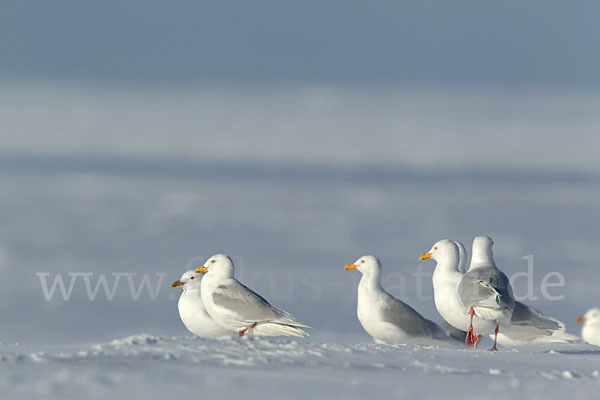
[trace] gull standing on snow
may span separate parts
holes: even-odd
[[[178,307],[180,318],[188,330],[194,334],[201,337],[211,337],[230,336],[231,332],[218,325],[210,316],[205,309],[201,297],[201,286],[202,274],[198,274],[193,270],[189,270],[184,273],[180,279],[171,283],[171,287],[181,286],[183,290],[178,302]]]
[[[354,263],[345,265],[345,270],[357,269],[363,274],[358,286],[358,293],[357,316],[364,329],[379,343],[441,344],[453,342],[439,326],[423,317],[411,307],[386,292],[381,285],[381,263],[376,257],[367,255],[360,258]]]
[[[470,325],[467,331],[467,344],[470,340],[475,346],[479,339],[473,328],[473,319],[495,322],[495,334],[493,347],[489,350],[497,351],[496,343],[500,325],[510,325],[515,303],[513,291],[507,276],[497,268],[493,259],[492,247],[493,243],[492,239],[486,236],[479,236],[474,239],[473,243],[471,263],[468,271],[461,280],[458,287],[459,298],[470,315]]]
[[[462,331],[467,332],[471,323],[469,315],[465,312],[465,308],[458,294],[458,287],[464,275],[458,269],[461,262],[466,263],[466,251],[462,251],[463,255],[461,259],[460,254],[460,247],[453,241],[444,239],[435,243],[429,251],[424,253],[420,257],[421,260],[432,258],[438,262],[433,273],[432,279],[434,291],[434,301],[437,309],[441,316],[452,326]],[[478,318],[473,320],[473,328],[479,334],[483,334],[488,335],[493,333],[496,325],[494,321]],[[472,336],[468,336],[465,341],[466,345],[474,344]]]
[[[464,307],[458,296],[458,286],[466,269],[466,263],[468,255],[461,242],[444,239],[435,243],[430,250],[420,256],[421,261],[432,257],[437,263],[432,278],[434,290],[434,298],[437,310],[444,319],[453,327],[462,331],[467,331],[470,323],[470,317],[464,313]],[[565,333],[565,324],[556,319],[545,315],[536,309],[516,301],[511,320],[512,325],[499,332],[497,339],[498,343],[508,346],[518,346],[542,343],[562,342],[567,343],[576,341],[578,337]],[[492,334],[495,328],[493,321],[479,320],[473,320],[474,330],[480,334]]]
[[[196,272],[206,271],[201,283],[201,296],[203,304],[211,317],[221,326],[231,331],[237,332],[239,338],[245,334],[260,336],[309,336],[302,328],[311,328],[295,320],[289,313],[271,306],[268,301],[238,281],[234,277],[234,264],[228,256],[221,254],[210,257],[203,266],[196,268]]]
[[[583,340],[588,343],[593,345],[600,346],[600,308],[593,308],[589,310],[583,315],[577,318],[577,322],[583,323],[583,326],[581,330],[581,335]]]
[[[572,343],[580,340],[574,335],[566,333],[566,325],[561,321],[555,318],[545,315],[540,311],[519,301],[515,301],[515,307],[512,314],[511,321],[511,325],[504,328],[503,332],[499,332],[497,337],[498,343],[507,346],[517,346],[547,343]],[[466,272],[466,261],[468,256],[464,247],[460,241],[453,241],[459,249],[459,270]]]

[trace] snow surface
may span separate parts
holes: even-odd
[[[0,390],[4,398],[45,398],[58,399],[111,398],[115,399],[192,397],[265,399],[350,398],[386,397],[397,399],[432,398],[459,399],[491,399],[510,396],[517,398],[540,399],[560,398],[581,399],[595,399],[600,388],[600,348],[588,345],[555,345],[492,353],[482,349],[470,350],[402,345],[315,343],[285,339],[246,338],[242,339],[202,339],[190,336],[168,337],[141,334],[96,344],[45,346],[0,346]]]

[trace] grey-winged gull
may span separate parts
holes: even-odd
[[[381,285],[381,263],[376,257],[368,255],[359,258],[355,263],[345,265],[346,270],[356,269],[362,273],[358,288],[357,316],[365,331],[380,343],[440,344],[454,343],[438,325],[420,315],[416,310],[389,294]]]
[[[233,262],[227,255],[218,254],[209,258],[203,266],[196,268],[196,272],[206,271],[201,284],[201,298],[208,313],[218,324],[229,330],[237,332],[239,337],[246,334],[258,336],[296,336],[300,337],[309,335],[302,328],[310,328],[309,326],[297,321],[289,313],[274,307],[261,296],[244,285],[234,278],[235,268]]]

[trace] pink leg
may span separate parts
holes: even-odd
[[[249,326],[239,331],[237,336],[240,337],[244,336],[245,333],[249,330],[253,328],[258,324],[255,322]]]
[[[472,307],[470,311],[471,319],[470,325],[469,327],[466,335],[465,344],[467,346],[472,345],[472,330],[473,332],[472,322],[474,312]]]
[[[488,350],[493,351],[498,351],[497,346],[496,348],[497,341],[497,337],[499,329],[498,323],[497,325],[496,323],[495,333],[495,337],[493,347],[490,349]]]
[[[467,332],[465,343],[466,346],[472,345],[475,348],[480,340],[473,328],[472,321],[473,323],[473,317],[475,313],[473,308],[471,308],[470,311],[470,325]]]
[[[473,333],[473,348],[477,348],[478,344],[480,341],[479,335],[477,335],[474,331]]]

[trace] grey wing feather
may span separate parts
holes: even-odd
[[[495,299],[500,305],[504,305],[514,310],[515,303],[514,296],[507,276],[502,272],[495,268],[477,268],[469,271],[462,278],[458,288],[460,299],[466,307],[479,306],[486,306],[490,299],[498,295],[500,297]]]
[[[383,311],[383,319],[388,322],[400,327],[407,335],[417,337],[430,337],[440,339],[447,339],[447,336],[439,326],[431,321],[424,318],[418,312],[408,305],[395,298],[390,296],[386,306]]]
[[[547,317],[538,310],[534,308],[517,301],[512,315],[512,325],[524,325],[533,326],[540,329],[545,329],[553,331],[561,330],[562,328],[559,322],[551,318]]]
[[[238,314],[244,319],[254,321],[266,321],[293,320],[291,315],[270,305],[268,301],[258,294],[239,282],[235,280],[225,285],[218,285],[212,296],[215,305],[228,309]]]

